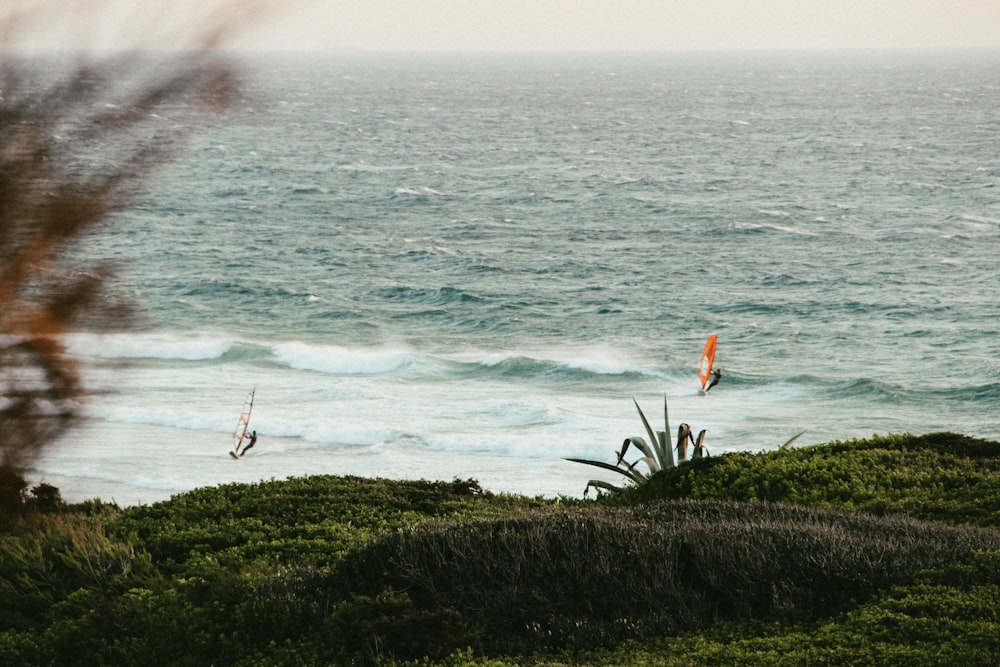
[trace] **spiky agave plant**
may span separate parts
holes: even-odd
[[[593,466],[619,473],[636,484],[642,484],[654,474],[662,470],[673,467],[687,458],[689,444],[693,459],[709,455],[704,443],[706,431],[702,430],[695,439],[689,424],[683,423],[679,426],[676,446],[671,443],[667,401],[664,395],[664,430],[655,432],[635,399],[633,400],[649,440],[641,436],[628,437],[623,442],[621,450],[616,452],[617,462],[613,464],[595,460],[574,458],[567,458],[566,460]],[[616,493],[622,491],[623,487],[599,480],[590,480],[585,490],[585,495],[591,487]],[[631,463],[625,459],[629,450],[633,446],[643,455]],[[677,458],[675,463],[674,452],[675,447],[677,452]],[[639,468],[639,464],[645,465],[645,471]]]

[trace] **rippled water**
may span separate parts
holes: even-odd
[[[88,406],[92,423],[50,450],[35,471],[72,499],[100,496],[125,504],[154,501],[194,486],[316,473],[425,478],[475,477],[493,491],[579,495],[595,471],[560,460],[567,455],[609,459],[624,437],[642,432],[632,396],[653,416],[667,395],[672,421],[706,429],[711,452],[774,447],[804,429],[804,445],[881,433],[948,430],[1000,440],[1000,352],[997,297],[1000,239],[999,53],[863,54],[513,58],[469,57],[281,59],[251,64],[244,109],[203,133],[137,209],[95,244],[95,251],[126,260],[131,269],[116,288],[143,304],[146,326],[140,332],[101,337],[81,333],[71,341],[97,394]],[[255,385],[260,444],[240,462],[226,455],[243,397]],[[709,333],[718,333],[723,382],[707,397],[697,392],[696,363]]]

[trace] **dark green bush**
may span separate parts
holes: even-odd
[[[339,647],[338,656],[345,664],[376,664],[380,661],[392,660],[398,656],[422,656],[437,660],[445,657],[459,647],[482,645],[481,628],[455,610],[446,608],[422,608],[414,604],[406,592],[388,590],[374,596],[353,595],[335,609],[324,630],[332,635],[333,644]]]
[[[122,510],[99,502],[59,507],[54,513],[29,512],[6,526],[0,538],[0,664],[123,665],[294,665],[389,664],[400,659],[423,665],[575,664],[614,665],[768,664],[993,665],[1000,654],[1000,552],[972,553],[997,548],[997,532],[892,517],[900,513],[992,524],[998,445],[945,434],[940,436],[898,436],[765,454],[736,454],[686,463],[673,478],[653,479],[661,494],[691,495],[697,501],[645,502],[635,490],[614,501],[548,501],[484,493],[474,481],[408,482],[323,476],[201,489],[153,506]],[[537,651],[568,649],[581,652],[535,657]],[[831,511],[822,508],[865,508],[881,514]],[[750,503],[710,501],[712,496],[757,500]],[[798,506],[760,502],[768,497],[796,501]]]
[[[988,526],[1000,526],[1000,444],[946,432],[921,436],[897,435],[753,454],[746,452],[696,460],[657,474],[644,485],[627,489],[621,497],[603,499],[609,503],[636,504],[655,500],[681,498],[781,502],[835,509],[859,510],[882,514],[901,514],[922,519]]]
[[[152,572],[152,565],[148,555],[136,546],[134,537],[120,537],[108,532],[102,519],[98,517],[67,513],[50,516],[29,516],[8,527],[8,534],[0,536],[0,596],[3,612],[0,616],[0,629],[29,627],[47,616],[51,606],[59,603],[80,589],[109,589],[124,578],[146,576]]]
[[[502,514],[513,509],[544,506],[545,501],[482,492],[474,480],[446,482],[402,481],[354,477],[316,476],[250,484],[232,484],[198,489],[177,496],[166,502],[126,510],[115,526],[121,533],[136,533],[163,570],[182,573],[186,561],[208,555],[238,568],[258,559],[323,567],[337,560],[344,551],[389,529],[435,519]]]
[[[805,621],[836,613],[893,585],[911,580],[921,570],[945,565],[981,549],[1000,549],[1000,535],[991,531],[952,527],[903,519],[847,514],[774,505],[683,501],[637,508],[585,509],[446,524],[429,524],[396,532],[357,550],[342,561],[331,581],[331,588],[370,595],[386,590],[405,591],[421,613],[453,611],[468,624],[485,626],[484,643],[491,650],[519,651],[531,648],[584,648],[628,638],[706,628],[720,621]]]
[[[968,562],[922,573],[914,583],[897,586],[863,604],[833,618],[815,623],[720,626],[700,634],[656,639],[627,644],[608,651],[593,652],[587,655],[587,663],[595,666],[656,665],[663,667],[686,667],[692,665],[768,665],[795,667],[802,665],[866,665],[890,667],[934,667],[957,665],[964,667],[995,667],[1000,654],[1000,552],[977,553]],[[519,667],[563,664],[549,659],[529,660],[521,658],[505,663]]]

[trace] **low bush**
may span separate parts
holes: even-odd
[[[420,482],[322,476],[200,489],[152,506],[125,509],[97,502],[34,508],[0,528],[0,664],[131,665],[241,665],[386,664],[409,659],[415,665],[627,665],[754,664],[993,665],[1000,653],[1000,548],[995,530],[951,525],[964,521],[996,526],[998,444],[948,434],[888,437],[761,454],[733,454],[698,460],[650,478],[648,484],[599,501],[547,500],[488,494],[473,481]],[[921,522],[898,514],[943,520]]]
[[[1000,526],[1000,444],[945,432],[920,436],[898,435],[757,453],[742,452],[691,461],[688,465],[660,472],[641,487],[628,487],[621,496],[605,498],[603,502],[629,504],[679,498],[782,502],[834,509],[858,510],[880,514],[899,514],[922,519],[985,526]]]
[[[456,480],[452,482],[407,481],[321,475],[247,484],[232,484],[202,488],[178,495],[167,501],[126,510],[114,526],[122,534],[136,534],[164,571],[182,573],[188,561],[195,562],[209,555],[238,569],[257,560],[322,567],[336,561],[344,551],[387,530],[431,520],[495,515],[547,505],[549,501],[483,492],[474,480]]]
[[[898,586],[838,616],[813,623],[787,623],[720,625],[702,633],[652,638],[587,653],[585,662],[593,667],[619,667],[627,665],[650,667],[689,667],[693,665],[765,665],[779,667],[797,667],[801,665],[865,665],[891,667],[939,667],[943,665],[961,665],[965,667],[995,667],[1000,651],[1000,552],[976,553],[969,562],[921,573],[913,583]],[[549,655],[490,660],[491,667],[567,667],[581,663],[575,656],[564,659]],[[485,665],[457,652],[440,666]]]
[[[350,553],[336,569],[329,585],[341,595],[406,593],[420,614],[454,612],[468,636],[483,627],[481,648],[510,652],[563,648],[581,649],[618,641],[706,628],[719,621],[807,621],[836,613],[891,586],[911,580],[921,570],[943,566],[983,549],[1000,549],[1000,535],[992,531],[945,526],[904,519],[838,513],[775,505],[687,501],[662,503],[640,508],[581,509],[447,524],[430,524],[395,532]]]
[[[126,578],[147,575],[153,570],[149,555],[136,546],[134,537],[121,538],[109,533],[100,517],[66,513],[51,516],[29,516],[8,527],[8,533],[0,536],[0,596],[3,612],[0,616],[0,630],[30,626],[46,618],[52,606],[61,603],[80,589],[106,589]]]

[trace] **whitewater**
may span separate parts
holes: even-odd
[[[1000,90],[996,52],[613,55],[609,56],[269,56],[245,64],[245,102],[227,118],[197,132],[193,146],[155,182],[149,194],[88,245],[87,252],[125,266],[110,290],[140,306],[137,327],[115,333],[76,332],[66,339],[88,385],[84,425],[46,448],[28,477],[57,486],[67,501],[101,498],[124,505],[155,502],[195,487],[319,474],[418,479],[476,478],[489,491],[579,498],[590,478],[617,481],[614,475],[563,460],[575,456],[611,461],[625,437],[644,434],[632,398],[658,426],[666,396],[673,431],[682,421],[706,431],[710,454],[772,449],[801,431],[798,447],[887,433],[950,431],[1000,440],[1000,308],[997,297],[1000,246]],[[255,387],[258,445],[238,462],[228,455],[243,399]],[[697,362],[710,333],[717,333],[722,382],[706,397],[698,391]]]

